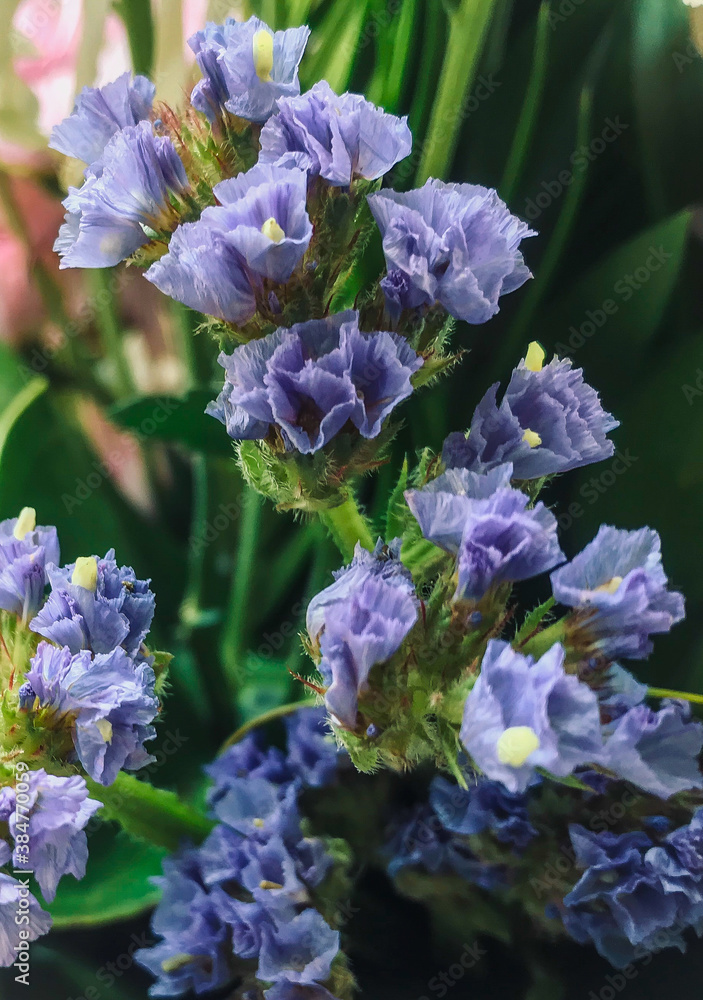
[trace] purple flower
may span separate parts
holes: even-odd
[[[155,597],[149,586],[150,580],[139,580],[131,567],[119,567],[114,559],[115,553],[111,548],[104,557],[85,557],[62,568],[52,565],[47,569],[52,590],[45,605],[29,625],[33,631],[61,645],[67,646],[74,654],[83,649],[89,649],[96,653],[107,653],[121,645],[130,655],[136,655],[149,630],[154,613]]]
[[[151,123],[144,121],[117,132],[107,143],[100,159],[88,168],[83,186],[79,189],[71,188],[63,203],[68,212],[53,248],[61,257],[60,267],[110,267],[128,258],[152,237],[148,234],[171,227],[175,216],[169,197],[183,194],[188,184],[184,167],[170,138],[154,134]]]
[[[690,706],[673,701],[665,701],[657,712],[642,704],[629,709],[614,725],[606,741],[600,763],[614,772],[622,779],[629,781],[653,795],[666,799],[678,792],[703,787],[703,778],[697,760],[703,746],[703,724],[690,720]]]
[[[59,544],[55,527],[36,526],[36,512],[30,507],[23,509],[19,517],[0,522],[0,608],[20,616],[26,622],[39,608],[43,600],[47,580],[45,568],[47,564],[59,561]]]
[[[77,99],[72,113],[52,130],[49,146],[68,156],[82,160],[89,165],[99,159],[112,136],[123,128],[136,125],[150,116],[155,92],[155,85],[145,77],[138,75],[133,77],[128,72],[100,88],[84,87]]]
[[[665,892],[657,871],[645,860],[653,842],[642,832],[618,834],[609,832],[595,833],[577,825],[571,825],[570,835],[578,866],[585,871],[573,889],[564,899],[563,921],[570,934],[581,943],[592,941],[598,951],[615,966],[623,967],[653,948],[661,948],[662,931],[668,931],[669,943],[684,948],[679,929],[675,928],[677,909],[674,898]]]
[[[264,981],[276,982],[281,980],[307,985],[326,980],[330,973],[332,962],[339,950],[339,932],[331,929],[319,912],[313,909],[306,909],[289,921],[263,927],[262,945],[257,976]]]
[[[632,708],[642,703],[647,695],[648,689],[647,685],[638,682],[634,676],[617,663],[613,663],[609,667],[597,692],[601,706],[605,709],[611,720],[619,718]]]
[[[515,582],[531,578],[552,568],[564,558],[558,543],[556,519],[541,502],[528,510],[529,499],[525,494],[508,486],[512,468],[508,465],[495,469],[488,475],[480,476],[465,470],[449,470],[424,489],[405,493],[408,505],[418,521],[424,537],[457,556],[458,578],[457,597],[478,601],[490,588],[506,582]]]
[[[488,390],[474,412],[468,438],[460,433],[451,434],[445,443],[443,457],[446,465],[466,467],[476,472],[483,472],[510,461],[516,479],[534,479],[567,471],[608,458],[614,453],[614,446],[605,435],[619,425],[602,407],[597,392],[583,381],[582,369],[572,369],[570,360],[554,359],[542,368],[544,351],[534,342],[514,372],[501,403],[497,404],[498,382]]]
[[[47,902],[54,900],[59,879],[69,873],[80,879],[84,878],[88,853],[87,839],[84,829],[89,820],[102,804],[89,798],[85,780],[78,776],[60,777],[48,774],[42,769],[25,773],[21,782],[29,787],[22,791],[21,812],[17,809],[15,788],[7,787],[0,806],[0,818],[9,823],[10,833],[15,840],[13,863],[15,869],[25,869],[33,872]],[[29,837],[28,841],[17,842],[18,824],[21,832]]]
[[[300,94],[298,69],[310,32],[306,26],[274,32],[262,21],[255,17],[250,17],[244,24],[229,17],[222,26],[210,22],[188,40],[204,77],[191,92],[191,103],[213,122],[223,108],[240,117],[261,124],[272,114],[279,98]]]
[[[255,734],[250,734],[244,740],[230,747],[214,761],[203,769],[213,781],[213,786],[208,792],[208,804],[214,809],[222,798],[243,779],[265,779],[268,783],[283,784],[293,779],[293,772],[281,751],[274,747],[261,750]]]
[[[0,967],[11,967],[18,959],[18,954],[22,945],[26,946],[49,931],[52,924],[51,916],[42,910],[37,900],[20,882],[6,874],[0,872]],[[6,843],[0,841],[0,865],[6,864],[9,859],[9,848]],[[16,921],[18,914],[27,917],[27,922],[20,924]],[[20,940],[20,930],[27,932]]]
[[[648,528],[632,531],[620,530],[603,524],[594,540],[569,563],[555,571],[551,576],[554,595],[559,602],[576,610],[570,628],[588,645],[607,657],[645,658],[652,650],[649,635],[668,632],[673,625],[684,617],[684,600],[680,593],[667,590],[667,578],[662,565],[659,534]]]
[[[156,977],[157,981],[150,989],[150,995],[160,997],[180,996],[192,990],[198,995],[228,985],[234,974],[230,937],[227,926],[220,914],[217,903],[203,886],[197,850],[191,850],[163,861],[164,876],[154,880],[163,887],[163,895],[152,917],[152,931],[164,939],[151,948],[139,949],[135,954],[136,960]]]
[[[180,225],[171,238],[169,252],[150,267],[145,276],[162,291],[194,309],[239,324],[246,322],[256,312],[256,294],[263,294],[263,280],[286,283],[302,259],[312,237],[312,226],[306,210],[306,176],[303,171],[274,166],[258,165],[245,173],[216,185],[214,191],[221,204],[204,210],[199,221]]]
[[[557,643],[537,661],[517,652],[506,642],[491,639],[484,655],[479,676],[465,703],[461,740],[474,762],[490,779],[502,782],[510,792],[524,792],[533,778],[537,767],[541,767],[558,776],[568,776],[578,766],[599,760],[603,748],[598,701],[594,692],[574,676],[564,673],[564,649]]]
[[[383,422],[395,407],[413,391],[410,377],[423,363],[403,338],[388,332],[365,334],[358,330],[358,313],[346,312],[324,320],[314,320],[278,330],[261,340],[242,345],[230,355],[221,354],[219,360],[226,373],[225,385],[217,400],[206,411],[224,423],[230,436],[236,439],[259,439],[265,437],[273,425],[279,428],[288,446],[306,454],[318,451],[349,423],[365,438],[375,438],[380,432]]]
[[[22,699],[22,708],[39,713],[43,724],[70,728],[76,756],[91,777],[105,786],[111,784],[120,769],[136,770],[153,760],[142,744],[156,735],[151,724],[158,710],[158,702],[154,692],[155,678],[153,670],[145,663],[136,663],[121,649],[92,657],[88,649],[71,656],[71,650],[41,642],[25,676],[29,687]]]
[[[529,820],[526,795],[510,793],[500,782],[479,778],[477,782],[464,789],[442,777],[433,778],[430,790],[430,804],[445,828],[453,833],[465,836],[478,835],[488,830],[492,832],[498,841],[510,844],[523,851],[532,839],[538,836],[538,832]]]
[[[275,785],[262,777],[238,778],[214,803],[213,812],[216,818],[241,834],[251,834],[258,830],[269,831],[281,829],[288,821],[296,799],[296,789],[294,785]]]
[[[296,778],[304,785],[310,787],[323,787],[333,781],[338,769],[340,755],[333,736],[328,728],[326,714],[322,708],[310,708],[301,710],[285,719],[288,739],[288,763]]]
[[[374,181],[387,173],[391,167],[409,154],[412,147],[412,137],[405,118],[400,118],[386,113],[359,95],[347,93],[338,96],[323,79],[301,96],[281,99],[278,103],[278,114],[272,116],[262,130],[260,162],[294,164],[306,168],[312,176],[319,175],[335,186],[348,187],[355,176]]]
[[[403,290],[402,304],[405,308],[430,307],[439,302],[453,316],[475,324],[485,322],[498,312],[500,296],[517,289],[531,276],[518,249],[522,239],[536,234],[512,214],[494,190],[471,184],[449,184],[430,178],[423,187],[406,193],[384,190],[368,196],[369,205],[381,231],[387,267],[396,288],[399,280],[395,272],[401,272],[406,278],[411,291]],[[392,294],[389,306],[391,313],[397,308],[396,296]]]
[[[678,909],[678,923],[683,924],[695,923],[703,918],[703,808],[699,808],[692,818],[690,823],[671,832],[660,846],[650,848],[646,855],[647,864],[655,870],[661,881],[664,892],[676,902]]]
[[[350,567],[338,575],[336,582],[316,598],[307,615],[311,638],[314,643],[320,635],[319,646],[322,656],[319,669],[327,686],[324,703],[336,722],[351,729],[355,728],[358,696],[366,689],[369,672],[374,665],[386,662],[397,650],[417,620],[418,604],[408,572],[394,555],[383,561],[362,556],[358,546],[355,558]]]

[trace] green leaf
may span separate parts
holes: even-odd
[[[398,480],[392,492],[387,506],[385,540],[390,541],[394,538],[402,535],[407,513],[407,507],[404,497],[404,493],[407,488],[409,467],[407,456],[405,456]]]
[[[556,783],[567,787],[584,791],[593,791],[590,787],[576,778],[572,775],[562,776],[557,776],[553,774],[545,769],[539,767],[535,769],[544,777]]]
[[[154,51],[154,36],[151,5],[150,0],[120,0],[114,6],[124,22],[127,30],[134,72],[148,76],[151,74]]]
[[[181,444],[192,451],[222,457],[233,457],[232,444],[223,426],[219,421],[205,413],[206,406],[212,401],[213,395],[209,389],[193,389],[183,397],[163,396],[149,396],[112,407],[109,412],[110,418],[123,428],[136,432],[139,437],[145,439],[154,438],[158,440]]]
[[[100,814],[102,818],[116,820],[128,833],[153,845],[175,851],[185,839],[198,843],[202,842],[212,829],[214,823],[193,807],[179,798],[174,792],[158,788],[122,770],[112,785],[104,787],[88,777],[86,780],[91,796],[101,801],[104,807]]]
[[[148,880],[161,873],[161,862],[166,853],[164,849],[131,838],[123,832],[116,832],[105,826],[90,835],[88,863],[85,878],[79,881],[67,875],[60,883],[55,900],[48,907],[56,929],[62,929],[105,924],[133,917],[156,904],[162,892]]]
[[[555,598],[552,596],[529,613],[526,617],[523,624],[515,636],[514,642],[518,644],[528,637],[541,623],[544,618],[555,605]]]

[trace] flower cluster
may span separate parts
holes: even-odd
[[[331,886],[333,871],[344,865],[344,845],[310,836],[296,801],[301,790],[333,782],[338,765],[336,745],[324,728],[324,714],[315,709],[302,709],[288,720],[288,752],[261,749],[253,735],[224,752],[207,770],[213,781],[208,800],[217,825],[200,847],[187,849],[164,863],[163,896],[152,920],[153,931],[162,939],[155,947],[137,952],[138,960],[158,978],[150,993],[155,996],[175,996],[194,990],[197,994],[228,985],[237,978],[254,987],[264,988],[266,999],[321,1000],[345,989],[350,979],[340,947],[337,906]]]
[[[3,865],[11,859],[15,871],[31,870],[46,902],[52,902],[62,876],[84,877],[88,852],[85,826],[103,803],[89,796],[86,776],[99,785],[111,785],[121,769],[137,770],[152,759],[144,745],[156,735],[152,724],[159,709],[153,658],[144,644],[154,612],[154,596],[147,581],[139,580],[131,568],[117,565],[112,549],[103,557],[84,557],[61,567],[56,528],[37,525],[35,510],[25,507],[18,517],[0,523],[0,619],[3,735],[0,780],[0,850]],[[9,875],[0,874],[0,965],[13,964],[20,932],[14,921],[21,885]],[[48,931],[51,921],[31,894],[27,904],[29,941]]]

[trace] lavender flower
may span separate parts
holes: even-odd
[[[216,185],[214,192],[222,204],[205,209],[199,221],[179,226],[171,240],[168,253],[149,268],[145,276],[165,293],[194,309],[239,324],[246,322],[256,311],[256,295],[262,292],[264,278],[284,284],[301,261],[312,237],[312,227],[306,209],[306,175],[301,170],[259,165],[245,173]]]
[[[115,553],[111,548],[104,557],[82,557],[75,563],[62,568],[52,565],[48,569],[51,592],[45,605],[29,626],[33,631],[77,653],[80,649],[89,649],[96,653],[108,653],[120,645],[131,655],[137,654],[149,630],[154,612],[155,596],[149,588],[150,580],[139,580],[131,567],[119,567],[114,559]]]
[[[387,267],[395,289],[399,282],[398,272],[405,276],[409,286],[398,303],[396,294],[390,296],[389,311],[393,314],[400,304],[405,308],[434,305],[437,301],[453,316],[475,324],[485,322],[498,312],[499,296],[518,289],[531,275],[518,248],[523,238],[534,235],[527,225],[512,215],[494,190],[472,184],[447,184],[431,178],[422,188],[405,193],[386,190],[368,196],[369,205],[382,234]]]
[[[84,87],[77,99],[72,113],[52,130],[49,146],[67,156],[74,157],[90,164],[99,159],[112,136],[123,128],[136,125],[149,117],[155,93],[155,85],[141,74],[133,77],[128,72],[100,88]]]
[[[501,782],[480,778],[466,789],[439,776],[433,779],[430,790],[430,804],[446,830],[459,835],[470,836],[491,831],[498,841],[512,845],[522,851],[539,833],[529,820],[526,795],[510,793]]]
[[[48,774],[42,769],[26,772],[22,779],[29,789],[22,792],[21,814],[17,810],[15,788],[5,787],[0,798],[0,819],[8,822],[10,834],[15,840],[13,863],[15,869],[32,871],[47,902],[54,900],[58,883],[63,876],[70,873],[78,879],[84,878],[88,853],[87,839],[84,829],[89,820],[102,805],[99,801],[88,798],[88,791],[84,779],[78,776],[61,777]],[[28,833],[29,841],[17,842],[18,820],[24,834]]]
[[[659,711],[654,711],[643,705],[637,705],[629,710],[614,724],[605,744],[601,762],[621,778],[631,782],[653,795],[666,799],[678,792],[703,787],[703,776],[698,766],[697,759],[703,747],[703,725],[690,719],[690,706],[674,701],[665,701]]]
[[[507,643],[491,639],[484,655],[479,676],[465,703],[460,739],[476,764],[490,779],[502,782],[511,793],[524,792],[535,775],[535,768],[541,767],[558,776],[568,776],[578,766],[597,761],[602,751],[602,738],[598,703],[595,693],[577,678],[564,672],[564,649],[557,643],[537,661],[517,652]]]
[[[59,561],[59,545],[55,527],[36,526],[36,511],[28,507],[23,509],[18,518],[10,519],[0,522],[0,608],[18,615],[26,621],[38,610],[43,600],[46,581],[45,565]]]
[[[551,579],[554,595],[559,602],[576,610],[571,625],[575,637],[607,657],[645,658],[652,650],[649,635],[668,632],[673,625],[684,617],[684,600],[680,593],[667,590],[667,578],[662,566],[659,534],[648,528],[628,532],[603,524],[594,540],[570,562],[553,573]]]
[[[332,782],[339,766],[340,754],[327,724],[326,714],[322,708],[311,708],[297,712],[285,719],[288,741],[288,763],[297,780],[307,787],[324,787]]]
[[[307,985],[326,980],[330,973],[332,961],[339,950],[339,932],[331,929],[317,910],[307,908],[290,920],[275,926],[264,926],[258,973],[260,979],[273,982],[282,980]]]
[[[615,966],[622,967],[656,947],[661,947],[660,931],[667,930],[669,943],[684,949],[679,929],[674,929],[677,917],[677,907],[674,897],[666,893],[657,871],[646,860],[653,845],[648,836],[642,832],[618,834],[609,832],[595,833],[577,825],[571,825],[570,835],[578,866],[585,870],[575,887],[564,899],[564,907],[561,914],[565,927],[576,940],[582,943],[591,941],[599,952]]]
[[[11,967],[18,959],[18,955],[31,942],[48,932],[52,924],[51,916],[42,909],[33,894],[20,882],[8,875],[0,872],[0,967]],[[10,849],[6,842],[0,840],[0,866],[4,866],[10,859]],[[19,916],[24,920],[21,924],[15,919]],[[26,936],[20,937],[21,930],[26,932]]]
[[[206,411],[224,423],[230,436],[236,439],[259,439],[265,437],[272,427],[278,427],[288,447],[304,454],[317,452],[347,425],[354,426],[364,438],[374,438],[379,434],[384,420],[396,406],[412,392],[411,376],[423,363],[402,338],[387,332],[364,334],[358,330],[358,313],[346,312],[324,320],[314,320],[278,330],[263,339],[237,348],[232,355],[221,354],[219,360],[226,373],[225,387],[216,400]]]
[[[358,697],[366,688],[370,670],[376,664],[384,663],[396,652],[416,621],[418,604],[407,572],[398,559],[392,556],[381,566],[376,566],[360,554],[358,546],[355,561],[337,579],[333,585],[316,598],[308,612],[308,627],[318,631],[310,634],[315,643],[323,626],[319,646],[322,656],[319,669],[327,686],[325,703],[334,720],[347,728],[355,729]]]
[[[445,464],[451,467],[461,466],[477,472],[484,472],[508,462],[512,463],[515,478],[527,480],[564,472],[610,457],[615,448],[605,435],[619,425],[601,406],[597,392],[583,381],[582,369],[572,369],[570,360],[554,359],[543,368],[544,353],[537,343],[533,343],[513,374],[501,403],[497,404],[498,382],[488,390],[474,412],[468,438],[458,433],[450,435],[445,443],[443,457]]]
[[[278,102],[278,113],[268,120],[262,131],[260,162],[303,165],[313,177],[319,175],[335,186],[348,187],[355,176],[372,180],[382,177],[393,165],[406,157],[412,149],[412,137],[405,118],[398,118],[383,111],[359,95],[346,93],[340,96],[334,93],[326,81],[320,81],[300,97],[284,98]]]
[[[149,122],[143,121],[118,132],[109,140],[100,159],[88,167],[84,184],[80,189],[70,188],[68,197],[62,202],[68,211],[53,248],[61,257],[60,267],[110,267],[128,258],[151,238],[149,234],[172,226],[174,214],[169,198],[184,193],[188,183],[183,165],[170,138],[155,135]]]
[[[111,784],[120,769],[137,770],[153,759],[142,745],[156,735],[152,723],[158,709],[158,702],[154,693],[155,676],[150,666],[135,662],[121,649],[92,657],[88,649],[71,656],[71,650],[41,642],[26,674],[28,688],[24,688],[20,706],[33,713],[40,713],[43,724],[55,728],[65,728],[70,731],[76,756],[91,777],[105,786]]]
[[[676,902],[678,910],[677,922],[682,925],[699,923],[703,918],[703,808],[699,808],[688,824],[671,832],[660,846],[650,848],[646,855],[647,864],[657,873],[665,893]]]
[[[262,124],[272,114],[279,99],[300,93],[298,69],[310,32],[308,27],[302,27],[274,32],[258,18],[252,17],[242,24],[229,17],[222,26],[210,22],[188,40],[204,77],[191,92],[191,102],[195,108],[203,112],[212,123],[224,108],[239,117]]]
[[[421,490],[407,491],[405,495],[408,505],[419,524],[424,537],[457,556],[458,576],[457,597],[479,601],[492,586],[528,579],[550,569],[564,558],[558,543],[556,519],[541,502],[529,509],[527,495],[509,487],[511,465],[495,468],[489,475],[480,476],[463,469],[451,469]]]

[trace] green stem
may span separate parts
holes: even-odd
[[[86,777],[86,782],[91,796],[103,803],[103,817],[117,821],[128,833],[171,851],[176,850],[186,839],[198,843],[203,842],[215,824],[196,809],[179,799],[175,793],[154,787],[148,783],[124,772],[120,772],[112,785],[106,787]]]
[[[539,632],[521,647],[521,652],[529,655],[537,659],[540,657],[557,642],[563,642],[565,634],[565,619],[561,619]]]
[[[318,703],[311,700],[303,700],[278,706],[250,720],[237,729],[224,743],[220,749],[220,753],[239,742],[251,732],[259,727],[308,707],[317,707]]]
[[[419,187],[430,177],[444,178],[451,166],[463,118],[462,109],[465,97],[473,81],[487,31],[497,0],[462,0],[456,10],[449,15],[449,36],[429,126],[424,145],[416,182]]]
[[[351,495],[342,505],[319,512],[321,523],[326,527],[345,560],[351,559],[357,542],[370,551],[374,549],[374,542],[370,527],[367,521],[360,511],[354,499]]]
[[[247,619],[247,608],[250,596],[252,577],[259,535],[262,507],[259,495],[252,490],[247,489],[244,495],[240,526],[222,646],[223,663],[231,694],[235,694],[245,642],[245,626]]]
[[[150,0],[121,0],[115,7],[126,26],[129,42],[134,72],[148,76],[151,72],[154,53],[154,34]]]
[[[114,366],[116,394],[121,401],[136,394],[136,388],[131,369],[124,351],[124,342],[117,313],[115,298],[111,283],[114,272],[110,269],[97,269],[89,273],[92,280],[97,325],[104,351]]]
[[[509,204],[521,173],[537,121],[539,108],[546,78],[550,5],[548,0],[541,5],[537,21],[532,67],[524,100],[500,187],[502,197]]]
[[[697,704],[703,704],[703,694],[698,694],[678,691],[674,690],[650,687],[647,694],[652,697],[663,698],[669,698],[685,700]]]

